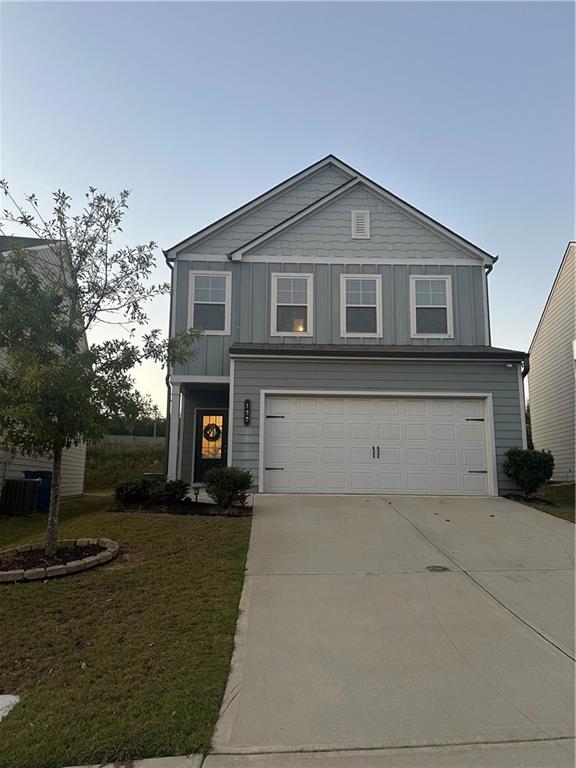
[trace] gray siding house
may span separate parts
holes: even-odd
[[[52,471],[52,456],[31,456],[18,453],[11,453],[0,446],[0,490],[5,479],[23,479],[25,471]],[[86,446],[82,444],[65,450],[63,454],[62,465],[62,477],[61,492],[63,497],[79,495],[83,493],[84,485],[86,454]],[[50,252],[42,240],[35,238],[25,238],[0,236],[0,259],[2,253],[9,252],[16,248],[25,248],[27,252],[35,253],[39,261],[50,261]],[[6,357],[0,349],[0,368],[6,366]]]
[[[164,252],[172,271],[171,334],[192,327],[204,329],[195,358],[169,371],[170,394],[168,475],[198,482],[208,467],[229,464],[252,470],[259,492],[495,495],[513,487],[500,468],[509,447],[526,445],[522,376],[526,353],[491,347],[487,279],[496,259],[336,158],[332,154]]]
[[[569,242],[530,347],[529,397],[533,444],[536,449],[549,449],[555,457],[554,481],[574,480],[575,460],[575,442],[576,396],[575,373],[576,331],[576,243]]]

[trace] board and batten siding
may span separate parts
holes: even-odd
[[[176,332],[189,328],[189,291],[191,271],[227,271],[232,273],[231,334],[202,336],[196,346],[198,355],[184,364],[175,366],[174,373],[180,375],[229,376],[229,347],[233,342],[254,343],[282,343],[284,339],[289,343],[347,344],[484,345],[489,343],[486,334],[484,294],[485,275],[483,266],[462,265],[392,264],[332,264],[292,262],[279,263],[205,261],[177,261],[175,309]],[[410,275],[450,275],[452,280],[454,339],[412,339],[410,335]],[[341,338],[340,333],[340,278],[341,274],[382,275],[383,338]],[[313,336],[299,337],[271,336],[271,296],[272,274],[281,272],[313,274],[314,313]]]
[[[62,462],[62,470],[61,493],[63,497],[81,495],[84,489],[86,450],[85,443],[64,450]],[[25,471],[52,471],[52,459],[45,456],[35,457],[19,454],[9,455],[4,452],[0,456],[0,484],[5,479],[22,479]]]
[[[183,249],[180,253],[198,252],[216,255],[225,255],[258,237],[267,231],[320,199],[351,179],[350,175],[332,165],[328,165],[281,193],[276,195],[230,222],[227,226]]]
[[[532,436],[535,448],[551,450],[555,460],[554,480],[574,480],[575,462],[575,429],[576,407],[575,364],[574,342],[576,338],[576,247],[572,242],[568,247],[530,349],[529,395]]]
[[[493,408],[498,490],[500,494],[514,490],[514,483],[501,472],[505,452],[512,447],[522,447],[522,408],[518,383],[518,363],[508,367],[502,362],[401,362],[389,361],[277,360],[236,358],[234,369],[234,391],[232,453],[232,464],[252,471],[256,480],[259,472],[260,390],[354,391],[359,393],[386,392],[492,393],[493,397]],[[251,420],[249,425],[243,424],[243,404],[246,398],[251,400]]]

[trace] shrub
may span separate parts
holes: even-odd
[[[153,478],[144,478],[137,480],[130,480],[118,485],[115,490],[115,495],[118,502],[126,506],[133,504],[164,505],[177,503],[186,496],[188,489],[188,484],[182,480],[166,481]]]
[[[233,505],[245,506],[254,482],[251,472],[235,467],[222,467],[208,470],[203,479],[206,492],[218,506],[225,509]]]
[[[136,480],[131,480],[121,483],[116,486],[115,493],[116,500],[122,504],[126,505],[146,503],[150,497],[151,481],[147,479],[138,479]]]
[[[154,480],[150,482],[149,503],[157,505],[166,504],[173,504],[182,500],[187,494],[189,486],[185,481],[179,480],[164,481]]]
[[[512,448],[506,452],[503,470],[528,496],[533,495],[542,485],[552,477],[554,468],[554,458],[550,451],[528,449]]]

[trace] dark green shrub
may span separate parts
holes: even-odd
[[[144,479],[137,479],[131,480],[121,483],[116,486],[115,493],[116,500],[123,505],[138,504],[146,503],[150,499],[151,481]]]
[[[153,480],[150,482],[149,499],[149,503],[153,505],[172,504],[179,502],[187,495],[189,484],[181,480],[164,481],[158,480]]]
[[[512,448],[506,452],[503,468],[504,473],[513,480],[519,488],[525,491],[528,496],[532,496],[545,482],[551,479],[554,469],[554,458],[550,451],[528,449]]]
[[[254,482],[251,472],[235,467],[222,467],[208,470],[203,479],[207,493],[217,505],[224,509],[234,505],[245,506]]]

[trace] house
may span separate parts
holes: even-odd
[[[82,444],[65,450],[63,454],[61,496],[71,496],[80,495],[83,491],[84,485],[86,446]],[[50,456],[39,456],[33,457],[18,453],[12,454],[0,447],[0,489],[5,479],[22,479],[25,471],[52,471],[52,460]],[[39,261],[49,262],[51,257],[50,251],[43,240],[35,238],[0,236],[0,256],[17,248],[25,248],[27,252],[36,254]],[[0,366],[6,366],[6,358],[0,349]]]
[[[207,468],[227,463],[252,470],[259,492],[497,495],[513,487],[502,471],[503,454],[512,446],[526,446],[522,374],[528,358],[524,352],[491,347],[487,279],[497,259],[399,198],[331,154],[164,252],[172,271],[171,334],[192,326],[204,329],[195,358],[170,370],[169,477],[199,482]]]
[[[530,346],[529,397],[532,437],[535,449],[549,449],[555,457],[555,467],[553,479],[559,481],[574,480],[575,460],[575,438],[576,398],[575,375],[576,341],[576,266],[576,243],[569,242]]]

